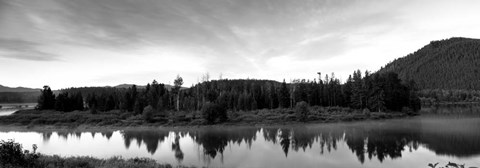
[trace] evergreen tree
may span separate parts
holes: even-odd
[[[420,110],[421,108],[421,101],[418,95],[417,96],[418,89],[415,82],[412,80],[411,79],[408,83],[408,87],[410,91],[409,94],[409,106],[412,110],[416,112]]]
[[[353,93],[352,91],[353,87],[353,80],[351,75],[350,74],[346,82],[343,86],[343,92],[344,102],[343,106],[350,105],[352,101],[352,98],[351,97]]]
[[[141,99],[137,99],[134,105],[134,110],[135,114],[142,114],[144,109],[144,107],[143,103]]]
[[[109,95],[105,103],[106,103],[105,106],[105,110],[103,111],[110,111],[114,109],[115,109],[115,97],[114,99],[113,95]]]
[[[66,92],[63,93],[61,93],[56,97],[55,106],[55,110],[58,111],[70,111],[67,108],[71,105],[68,102],[68,93]]]
[[[84,110],[84,102],[82,94],[79,91],[76,95],[75,93],[75,97],[74,99],[75,105],[74,110]]]
[[[363,100],[364,96],[363,89],[363,83],[360,70],[358,70],[354,72],[353,77],[352,89],[351,102],[351,107],[356,109],[360,109],[363,108]]]
[[[93,95],[89,95],[87,98],[88,105],[91,113],[94,114],[98,113],[97,112],[97,102],[96,97],[93,93]]]
[[[279,93],[279,104],[281,108],[288,108],[290,105],[290,95],[289,90],[285,81],[284,79],[283,81],[280,88]]]
[[[274,84],[271,84],[269,90],[269,97],[268,99],[269,103],[269,107],[270,109],[274,109],[278,107],[279,105],[279,100],[276,89],[275,88]]]
[[[55,107],[55,96],[51,90],[51,89],[48,85],[44,86],[42,92],[41,90],[41,94],[38,99],[38,103],[36,108],[41,110],[54,109]]]
[[[133,85],[131,88],[131,98],[129,102],[128,103],[129,107],[128,105],[128,111],[134,111],[135,104],[137,101],[138,93],[136,85]]]

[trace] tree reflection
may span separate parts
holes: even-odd
[[[175,139],[173,143],[172,144],[172,150],[173,150],[175,154],[175,158],[176,158],[178,162],[182,162],[184,157],[184,155],[180,147],[180,143],[179,141],[181,136],[179,135],[183,133],[175,133]]]
[[[42,132],[42,138],[44,142],[48,142],[50,140],[52,133],[53,132]]]
[[[57,135],[65,140],[69,139],[68,138],[68,135],[71,133],[67,132],[57,132]]]
[[[215,158],[218,153],[222,154],[226,146],[230,143],[235,144],[233,143],[241,144],[243,141],[250,148],[253,141],[255,141],[257,131],[260,130],[257,128],[241,128],[230,131],[227,131],[222,129],[202,130],[195,131],[190,133],[193,137],[195,142],[199,145],[203,147],[204,154],[208,155],[212,158]]]
[[[422,120],[422,122],[415,121],[409,122],[397,122],[389,121],[379,124],[332,124],[318,125],[313,127],[297,126],[289,128],[283,127],[270,127],[261,129],[252,127],[234,128],[210,128],[180,131],[175,131],[171,133],[164,131],[124,131],[123,134],[125,146],[128,149],[134,138],[140,146],[142,142],[146,144],[148,153],[154,154],[160,143],[164,141],[167,137],[173,139],[171,148],[178,162],[182,162],[185,155],[180,146],[180,140],[183,138],[190,138],[201,147],[204,156],[214,159],[219,155],[223,155],[223,153],[228,146],[233,144],[244,145],[251,149],[253,143],[257,139],[256,135],[262,136],[267,143],[271,143],[281,148],[287,158],[290,152],[304,152],[313,148],[317,143],[320,147],[318,152],[321,154],[337,150],[337,143],[345,143],[348,148],[357,158],[359,162],[364,163],[367,158],[371,160],[376,159],[381,162],[389,158],[394,159],[402,157],[402,152],[411,152],[418,149],[420,145],[438,154],[449,155],[459,157],[467,157],[480,154],[480,133],[475,129],[480,127],[479,121],[466,121],[450,122],[442,125],[443,121],[426,121]]]
[[[123,131],[122,135],[124,139],[124,143],[127,150],[130,146],[132,140],[136,140],[138,146],[141,146],[142,142],[146,145],[146,148],[149,153],[153,155],[156,151],[160,142],[163,142],[168,136],[169,132],[167,131],[153,131],[147,130],[149,131]]]
[[[274,144],[276,144],[277,140],[277,136],[279,135],[278,132],[279,134],[279,129],[277,128],[263,128],[263,136],[266,141],[270,141]]]
[[[287,129],[281,129],[280,134],[280,144],[284,152],[286,157],[288,157],[288,153],[290,146],[290,131]]]
[[[101,134],[102,136],[107,138],[109,141],[111,137],[112,137],[113,133],[113,131],[104,131],[106,132],[101,132]]]

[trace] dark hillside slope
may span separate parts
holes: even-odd
[[[0,86],[0,103],[32,103],[36,102],[37,99],[40,94],[40,89],[21,87],[9,87],[1,85]]]
[[[472,89],[476,90],[480,89],[480,39],[458,38],[451,38],[443,40],[434,41],[415,52],[404,57],[395,60],[379,70],[380,73],[387,72],[396,72],[403,81],[413,79],[417,84],[420,89]]]

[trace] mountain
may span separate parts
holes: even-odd
[[[31,103],[36,102],[37,99],[40,94],[40,89],[31,88],[19,87],[14,87],[16,88],[0,85],[0,103]]]
[[[0,92],[40,92],[38,91],[42,89],[35,88],[31,88],[19,87],[12,88],[14,87],[9,87],[1,85],[0,86]]]
[[[480,40],[478,39],[456,37],[453,38],[431,42],[427,45],[417,51],[406,56],[395,60],[389,63],[378,71],[381,73],[386,72],[396,72],[402,80],[408,80],[413,79],[417,84],[420,89],[469,89],[480,90]]]

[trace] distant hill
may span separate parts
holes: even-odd
[[[133,86],[133,84],[121,84],[113,87],[116,88],[125,88],[125,89],[129,88]],[[164,87],[168,90],[169,90],[174,87],[172,85],[164,84]],[[136,85],[137,89],[145,89],[146,87],[146,85]],[[186,87],[181,87],[184,88]]]
[[[9,87],[1,85],[0,86],[0,103],[31,103],[36,102],[37,99],[40,94],[40,89],[36,88],[16,87]]]
[[[413,79],[417,84],[420,89],[471,89],[480,90],[480,39],[461,38],[457,37],[448,39],[430,42],[430,43],[417,51],[406,56],[395,60],[379,70],[380,73],[392,71],[398,73],[400,78],[404,80],[408,80]]]
[[[1,85],[0,86],[0,92],[37,92],[42,89],[34,88],[18,87],[9,87]]]
[[[121,84],[113,87],[116,88],[126,88],[124,89],[132,87],[134,84]],[[146,87],[145,85],[137,85],[135,86],[139,89],[142,89]]]

